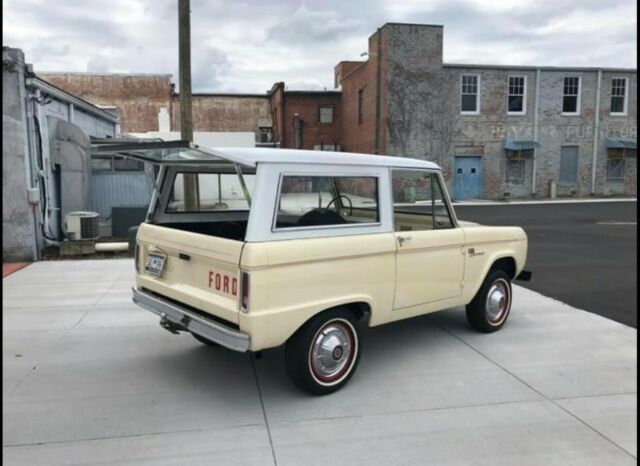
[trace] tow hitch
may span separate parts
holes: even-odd
[[[170,332],[177,335],[180,331],[186,331],[185,325],[176,323],[171,321],[166,318],[166,315],[162,314],[161,319],[159,323],[161,327]]]

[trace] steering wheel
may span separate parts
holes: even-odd
[[[337,202],[336,201],[339,199],[345,199],[347,200],[349,205],[348,208],[348,212],[347,216],[352,216],[353,212],[353,204],[350,198],[345,195],[340,195],[338,196],[333,198],[326,206],[327,210],[334,203],[336,203],[336,207],[337,206]]]

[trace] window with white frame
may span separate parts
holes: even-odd
[[[472,114],[479,114],[479,82],[480,80],[479,75],[462,75],[461,78],[461,108],[460,106],[461,113]]]
[[[563,90],[563,96],[562,113],[569,114],[579,114],[580,98],[580,77],[573,76],[571,77],[564,77]]]
[[[526,100],[526,76],[510,76],[508,79],[508,114],[525,114]]]
[[[611,95],[611,114],[616,114],[625,115],[627,108],[627,102],[626,98],[627,92],[627,78],[612,78]]]

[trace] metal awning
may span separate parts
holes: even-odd
[[[636,140],[631,139],[613,138],[605,138],[605,144],[607,149],[628,149],[637,150],[637,144]]]
[[[507,138],[505,140],[504,149],[512,151],[519,151],[532,150],[541,147],[538,143],[532,140],[518,140]]]

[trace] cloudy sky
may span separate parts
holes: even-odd
[[[193,91],[265,92],[275,81],[285,81],[290,89],[319,89],[333,86],[333,66],[341,60],[357,60],[366,49],[367,37],[385,22],[444,24],[444,60],[450,63],[470,63],[636,67],[637,29],[635,0],[334,0],[327,1],[313,0],[191,0]],[[3,0],[3,45],[22,48],[36,71],[171,73],[177,83],[177,0],[111,0],[105,3],[93,0]]]

